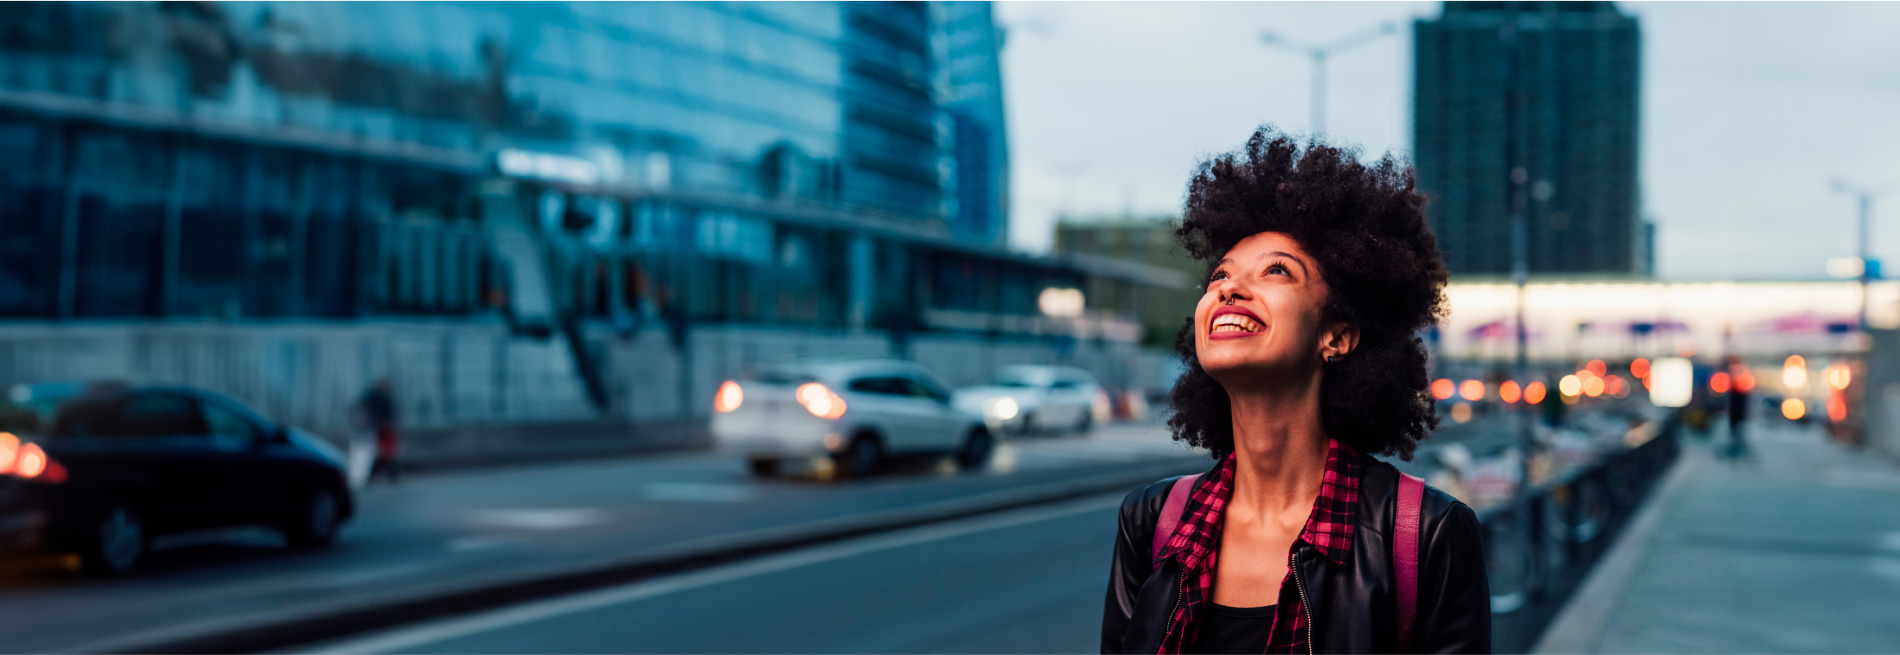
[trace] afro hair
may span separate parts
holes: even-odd
[[[1243,238],[1268,231],[1288,235],[1315,259],[1329,292],[1323,311],[1325,321],[1350,323],[1361,331],[1357,348],[1325,367],[1321,390],[1321,421],[1327,434],[1368,455],[1395,455],[1409,461],[1418,444],[1439,423],[1428,390],[1427,351],[1417,333],[1441,320],[1447,311],[1443,290],[1448,274],[1423,211],[1426,198],[1414,189],[1414,170],[1389,154],[1369,164],[1359,162],[1357,149],[1332,147],[1315,138],[1303,146],[1269,126],[1256,130],[1242,151],[1218,156],[1201,164],[1190,183],[1183,218],[1173,232],[1185,251],[1209,269]],[[1201,368],[1194,347],[1194,324],[1190,317],[1176,338],[1176,347],[1187,369],[1172,388],[1169,425],[1175,439],[1211,450],[1218,459],[1234,449],[1230,400],[1223,387]]]

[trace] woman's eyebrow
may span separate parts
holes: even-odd
[[[1301,266],[1303,274],[1308,273],[1308,267],[1304,260],[1293,254],[1281,251],[1270,251],[1257,256],[1257,261],[1273,256],[1281,256],[1293,260]],[[1224,258],[1222,261],[1227,262]]]

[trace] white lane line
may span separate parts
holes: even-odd
[[[346,640],[317,645],[309,653],[390,653],[476,634],[630,602],[871,553],[960,537],[965,535],[1052,520],[1119,506],[1124,493],[1116,492],[1048,506],[1026,508],[855,539],[692,572],[561,597],[525,603],[457,618],[442,620]]]

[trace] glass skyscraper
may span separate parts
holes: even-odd
[[[879,289],[873,270],[932,266],[941,257],[976,257],[980,269],[1027,267],[1035,279],[1080,275],[997,251],[1006,232],[1007,161],[995,30],[987,3],[815,2],[760,3],[10,3],[0,11],[0,317],[35,319],[346,317],[374,313],[459,313],[503,307],[517,317],[664,313],[677,300],[692,319],[846,325],[914,312],[920,305],[907,283]]]

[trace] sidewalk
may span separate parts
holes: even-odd
[[[1757,422],[1748,429],[1755,457],[1738,462],[1715,458],[1711,446],[1727,443],[1726,427],[1715,429],[1710,440],[1685,437],[1682,459],[1635,521],[1546,631],[1535,653],[1827,653],[1900,651],[1900,464],[1875,454],[1851,450],[1824,440],[1820,430],[1774,420]]]

